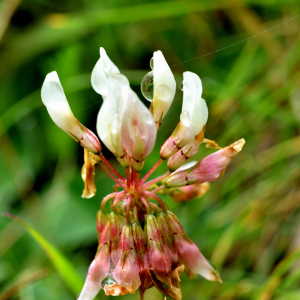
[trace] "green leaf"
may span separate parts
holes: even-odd
[[[80,292],[83,285],[83,281],[76,270],[66,257],[55,247],[31,226],[16,216],[9,213],[3,213],[2,215],[10,218],[22,225],[43,249],[46,253],[51,261],[58,272],[62,279],[71,291],[76,295]]]

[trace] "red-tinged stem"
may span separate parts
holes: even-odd
[[[130,175],[131,177],[130,172],[130,168],[126,168],[125,171],[126,176],[127,180],[126,182],[127,184],[128,189],[130,186]]]
[[[117,192],[113,192],[115,193],[112,193],[103,198],[102,202],[101,203],[100,210],[103,210],[101,211],[105,210],[105,205],[109,199],[113,198],[114,197],[119,193]]]
[[[157,199],[157,201],[163,210],[165,211],[167,210],[165,205],[163,201],[162,201],[160,197],[159,197],[155,194],[151,192],[147,191],[146,191],[142,193],[144,194],[142,195],[145,195],[149,197],[154,198],[156,201]]]
[[[153,190],[150,191],[153,193],[155,193],[160,190],[164,188],[166,186],[163,185],[161,186],[160,186],[157,188]]]
[[[112,205],[112,210],[114,211],[116,207],[116,206],[119,202],[123,201],[124,198],[126,193],[125,191],[120,191],[122,192],[118,192],[117,195],[116,195]]]
[[[117,199],[114,199],[112,207],[112,211],[115,211],[116,209],[116,205],[117,207],[118,203],[126,201],[125,200],[126,196],[124,196]],[[126,205],[125,203],[124,205]]]
[[[110,172],[106,166],[103,162],[100,162],[100,164],[103,169],[113,181],[114,181],[121,187],[125,189],[126,189],[126,185],[122,182],[113,176]]]
[[[149,181],[148,182],[144,184],[143,189],[143,190],[147,190],[152,185],[164,179],[169,176],[170,172],[169,170],[168,172],[161,176]]]
[[[129,196],[126,204],[126,219],[127,223],[130,223],[130,209],[132,201],[132,196]]]
[[[120,187],[120,185],[116,183],[113,188],[114,192],[118,192],[118,187]]]
[[[150,202],[149,203],[149,204],[155,211],[160,212],[162,211],[160,207],[159,209],[159,206],[154,203]]]
[[[147,179],[158,167],[163,161],[163,159],[159,159],[155,164],[142,179],[140,182],[140,186],[142,186]]]
[[[151,212],[149,204],[146,200],[146,199],[142,197],[138,198],[141,200],[145,207],[148,215],[149,214],[151,213]]]
[[[140,173],[136,173],[135,188],[135,190],[138,190],[139,187]]]
[[[99,155],[103,163],[110,169],[113,174],[123,182],[127,181],[126,180],[122,175],[117,172],[109,162],[100,151]]]

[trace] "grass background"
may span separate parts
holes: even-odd
[[[47,252],[41,248],[19,223],[0,216],[0,299],[42,300],[59,299],[75,299],[97,247],[95,217],[102,197],[111,192],[113,183],[99,167],[96,171],[97,196],[91,199],[81,199],[83,185],[80,174],[84,151],[53,123],[40,99],[40,89],[46,74],[54,70],[58,72],[73,112],[82,123],[96,133],[96,117],[103,99],[91,89],[90,79],[91,71],[99,57],[99,46],[104,47],[110,57],[131,82],[133,89],[139,93],[139,82],[150,69],[149,62],[154,50],[162,50],[175,76],[178,88],[175,99],[159,131],[156,147],[145,163],[144,173],[157,161],[159,148],[176,126],[181,109],[182,93],[179,88],[183,72],[188,70],[197,73],[201,78],[210,113],[205,137],[217,141],[222,148],[243,137],[247,140],[244,149],[231,163],[224,177],[211,185],[210,191],[203,197],[188,203],[175,204],[168,197],[163,198],[179,218],[188,234],[220,271],[224,284],[208,282],[198,276],[194,281],[182,276],[183,300],[210,299],[293,300],[300,299],[300,141],[299,132],[300,110],[300,5],[298,0],[164,1],[114,0],[51,1],[47,0],[1,0],[0,8],[0,211],[17,215],[38,230],[49,243],[31,229],[29,230]],[[198,160],[214,151],[203,146],[196,156]],[[106,157],[122,172],[110,151],[104,150]],[[162,174],[167,168],[162,165],[155,174]],[[129,295],[123,299],[138,299],[138,295]],[[148,291],[148,299],[158,299]],[[101,291],[99,299],[106,298]]]

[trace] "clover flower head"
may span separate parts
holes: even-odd
[[[193,72],[184,72],[182,85],[183,97],[182,111],[178,125],[160,149],[160,158],[144,177],[140,177],[146,157],[153,151],[156,140],[157,132],[174,99],[176,87],[175,79],[161,51],[155,51],[150,63],[152,69],[142,80],[141,85],[142,93],[151,103],[149,110],[131,88],[128,80],[110,59],[103,48],[100,48],[100,58],[93,69],[91,81],[95,91],[102,96],[103,102],[97,117],[97,131],[101,141],[113,153],[124,169],[125,177],[115,170],[102,153],[102,148],[98,137],[78,121],[71,110],[56,72],[48,73],[42,88],[42,100],[54,122],[84,148],[84,164],[81,172],[84,183],[83,198],[90,198],[96,195],[96,187],[94,181],[95,165],[99,164],[115,183],[114,192],[103,198],[96,219],[96,227],[99,241],[97,253],[89,268],[85,283],[78,300],[92,300],[102,288],[106,295],[117,295],[133,294],[139,289],[142,300],[146,290],[155,286],[161,293],[175,300],[179,300],[183,297],[180,288],[180,275],[184,271],[191,277],[198,274],[211,281],[221,281],[219,273],[206,259],[184,230],[176,216],[172,213],[158,195],[167,193],[176,201],[188,201],[201,196],[209,190],[209,181],[214,181],[222,177],[231,159],[241,151],[245,141],[242,139],[222,149],[214,142],[204,137],[208,114],[207,104],[202,97],[203,88],[200,78]],[[198,151],[202,143],[219,150],[198,161],[189,161]],[[169,169],[168,173],[147,182],[148,177],[166,160]]]

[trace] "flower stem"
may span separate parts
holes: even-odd
[[[114,181],[120,186],[125,189],[126,187],[126,185],[118,179],[113,176],[110,172],[109,170],[103,162],[100,162],[100,164],[103,169],[113,181]]]
[[[163,185],[161,186],[160,186],[153,190],[150,191],[153,193],[155,193],[160,190],[166,187]]]
[[[155,164],[142,179],[140,182],[140,186],[142,186],[147,179],[158,167],[163,161],[164,160],[160,158]]]
[[[147,202],[145,198],[141,197],[139,199],[141,200],[145,207],[148,215],[149,214],[151,213],[151,212],[149,203]]]
[[[102,202],[101,203],[100,209],[101,211],[105,210],[105,205],[109,199],[113,198],[114,197],[119,193],[117,192],[113,192],[115,193],[112,193],[103,198]]]
[[[168,172],[161,176],[149,181],[145,184],[144,183],[143,190],[147,190],[150,186],[164,179],[168,176],[169,176],[170,172],[169,170]]]
[[[159,204],[164,211],[167,211],[166,207],[164,203],[161,199],[160,197],[159,197],[155,194],[151,192],[147,191],[146,191],[142,193],[144,194],[142,195],[146,195],[146,196],[154,198]]]
[[[115,176],[123,182],[127,181],[126,180],[122,175],[117,172],[109,162],[100,151],[99,155],[102,161],[111,171]]]
[[[124,191],[120,191],[122,192],[118,192],[117,195],[116,195],[112,205],[112,211],[114,211],[116,207],[119,202],[123,201],[123,200],[125,197],[126,192]]]

